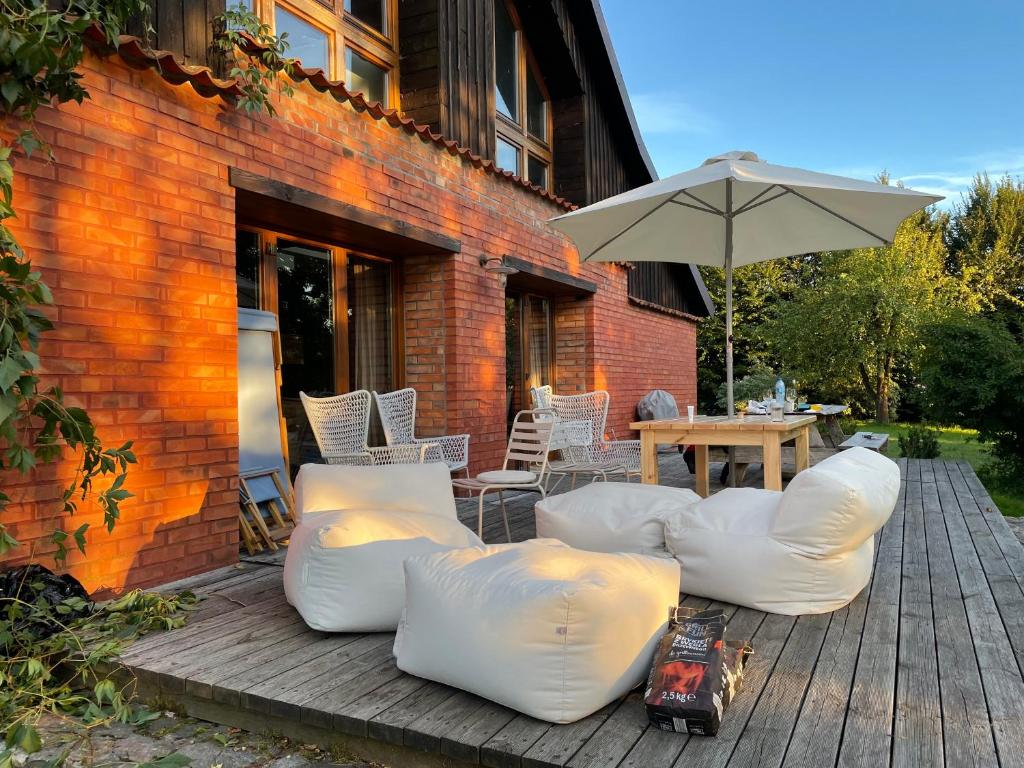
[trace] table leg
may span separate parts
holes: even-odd
[[[659,473],[657,453],[657,444],[655,440],[655,433],[651,430],[641,430],[641,468],[642,482],[645,484],[658,484],[659,480]]]
[[[781,462],[781,442],[777,434],[769,433],[764,436],[763,453],[764,463],[763,461],[764,488],[767,490],[782,491]]]
[[[825,422],[834,448],[838,449],[841,443],[845,441],[847,437],[843,432],[838,415],[829,415],[825,417]]]
[[[810,464],[810,447],[811,429],[814,427],[804,427],[797,435],[795,442],[795,464],[796,474],[809,468]]]
[[[710,494],[709,479],[709,447],[706,445],[695,445],[696,493],[702,497],[706,497]]]

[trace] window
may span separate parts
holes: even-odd
[[[496,149],[495,162],[499,167],[513,172],[546,189],[550,188],[552,155],[550,147],[550,99],[537,70],[536,64],[526,44],[518,18],[507,0],[492,0],[494,5],[494,40]]]
[[[387,69],[374,63],[351,48],[346,48],[346,83],[350,90],[361,92],[367,99],[387,104],[388,75]]]
[[[392,106],[395,101],[398,62],[397,39],[395,24],[398,0],[248,0],[248,4],[262,20],[273,24],[275,34],[287,33],[288,48],[285,56],[297,58],[307,68],[321,68],[333,79],[342,80],[351,91],[360,92],[369,100]]]
[[[277,5],[275,9],[275,29],[278,36],[287,35],[288,48],[287,55],[299,59],[305,67],[318,67],[326,72],[330,71],[328,32],[303,19],[283,6]]]

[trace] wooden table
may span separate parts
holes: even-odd
[[[782,422],[772,422],[769,416],[750,416],[740,419],[723,416],[697,416],[692,423],[685,418],[638,422],[631,424],[631,428],[640,432],[642,483],[658,484],[657,445],[662,444],[693,445],[695,449],[696,469],[696,490],[699,495],[707,496],[709,492],[708,446],[758,446],[763,451],[764,485],[767,490],[782,490],[781,455],[782,443],[795,439],[795,455],[796,473],[809,467],[810,431],[816,421],[816,416],[810,415],[787,416]]]

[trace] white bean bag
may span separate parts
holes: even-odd
[[[899,493],[900,476],[898,466],[888,458],[859,447],[835,455],[795,476],[783,493],[746,488],[724,489],[666,523],[666,544],[681,563],[681,592],[782,614],[796,615],[834,611],[850,602],[869,582],[873,565],[874,535],[891,516]]]
[[[563,494],[548,497],[535,505],[537,536],[543,538],[555,538],[575,548],[599,552],[628,552],[666,557],[672,557],[666,548],[664,528],[666,521],[702,500],[692,490],[653,485],[607,482],[595,482]]]
[[[343,509],[422,512],[458,519],[450,479],[437,463],[397,465],[358,466],[306,464],[301,467],[295,482],[296,510],[300,519],[308,514]]]
[[[340,632],[395,631],[405,602],[403,562],[408,556],[442,552],[455,548],[483,546],[475,534],[459,522],[455,514],[449,472],[443,464],[369,467],[344,467],[302,466],[296,483],[298,506],[302,516],[291,537],[285,560],[284,583],[286,597],[310,627],[321,631]],[[329,509],[331,504],[364,506]]]
[[[634,555],[582,552],[556,541],[536,539],[523,543],[457,550],[406,559],[406,606],[393,648],[399,668],[409,673],[463,689],[542,720],[563,724],[578,720],[628,692],[646,677],[657,641],[667,625],[668,609],[678,603],[679,569],[675,560]]]

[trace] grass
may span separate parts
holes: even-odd
[[[955,427],[932,427],[939,431],[938,439],[941,451],[940,459],[966,459],[976,471],[990,461],[987,443],[979,442],[976,431]],[[900,455],[898,437],[908,431],[915,424],[901,423],[884,424],[871,421],[853,421],[844,425],[844,431],[850,434],[855,431],[884,432],[891,436],[887,454],[894,458]],[[1024,517],[1024,490],[1015,492],[1002,489],[988,488],[994,502],[1005,516]]]

